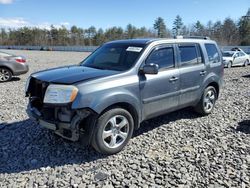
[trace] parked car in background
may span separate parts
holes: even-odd
[[[29,78],[26,85],[26,96],[30,98],[27,110],[28,115],[37,121],[41,126],[53,130],[57,134],[72,141],[76,141],[81,139],[82,143],[91,144],[97,151],[107,154],[113,154],[119,152],[127,144],[135,129],[139,128],[142,121],[173,111],[190,106],[194,107],[197,112],[203,115],[207,115],[212,112],[219,95],[223,80],[224,67],[223,66],[221,53],[215,41],[204,39],[140,39],[115,41],[106,43],[99,48],[78,65],[62,67],[33,73]]]
[[[250,59],[248,54],[247,54],[242,50],[239,48],[234,48],[230,51],[225,51],[221,54],[223,54],[223,60],[224,66],[229,68],[233,66],[247,66],[249,63],[249,59]]]
[[[24,57],[10,54],[0,51],[0,82],[5,82],[11,80],[13,76],[16,76],[27,73],[29,69],[29,68]]]

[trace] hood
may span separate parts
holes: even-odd
[[[233,57],[223,57],[223,60],[226,61],[232,61],[233,59]]]
[[[97,69],[81,66],[68,66],[66,67],[61,67],[42,71],[32,74],[31,76],[39,80],[53,83],[66,84],[71,84],[82,81],[98,78],[113,75],[119,73],[118,71],[106,70]]]

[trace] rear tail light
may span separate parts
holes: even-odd
[[[19,63],[25,63],[26,61],[27,60],[21,57],[17,57],[16,59],[15,57],[15,61]]]

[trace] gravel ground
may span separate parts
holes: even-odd
[[[27,118],[25,111],[27,100],[24,96],[24,87],[28,74],[21,76],[8,83],[0,84],[0,187],[114,187],[225,187],[250,187],[250,110],[249,106],[250,94],[250,66],[246,68],[240,67],[225,70],[225,85],[215,109],[211,115],[204,117],[200,117],[189,108],[179,111],[144,122],[139,130],[135,132],[134,136],[124,150],[116,155],[106,156],[98,154],[91,148],[82,148],[79,143],[74,143],[64,140],[47,130],[41,128]],[[26,56],[30,66],[30,73],[42,69],[69,64],[77,63],[88,55],[85,53],[67,52],[9,51],[12,53]]]

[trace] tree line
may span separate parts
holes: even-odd
[[[163,18],[159,17],[154,21],[153,28],[142,27],[138,28],[129,23],[126,28],[118,27],[112,27],[105,30],[101,28],[97,29],[96,27],[92,26],[86,29],[74,26],[68,29],[64,26],[57,28],[51,25],[50,29],[43,29],[35,27],[25,27],[14,29],[0,28],[0,45],[27,45],[50,46],[67,46],[71,45],[84,46],[97,46],[108,41],[121,39],[144,38],[158,37],[163,38],[174,37],[178,35],[191,36],[207,36],[216,41],[221,45],[250,45],[250,7],[248,12],[237,21],[232,20],[231,18],[227,18],[223,21],[218,21],[214,22],[210,21],[206,24],[201,23],[198,19],[193,25],[184,25],[181,16],[177,15],[172,25],[172,29],[168,28]]]

